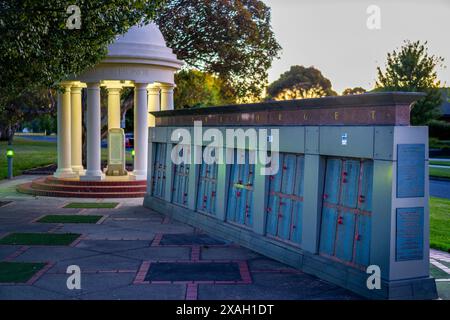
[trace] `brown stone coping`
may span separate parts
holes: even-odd
[[[410,125],[410,108],[412,103],[423,97],[424,93],[390,92],[355,95],[283,101],[275,101],[253,104],[247,104],[213,107],[184,109],[167,111],[151,112],[156,118],[156,126],[192,126],[194,121],[202,121],[204,126],[224,126],[299,125]]]

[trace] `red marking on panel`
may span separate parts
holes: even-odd
[[[157,246],[161,245],[160,244],[161,238],[162,240],[163,234],[161,233],[157,234],[156,233],[154,240],[153,240],[151,245],[152,247]]]
[[[198,261],[200,260],[200,256],[201,252],[200,246],[196,245],[193,245],[191,251],[191,260],[194,261]]]

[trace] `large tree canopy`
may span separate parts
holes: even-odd
[[[18,97],[24,92],[39,86],[49,87],[68,76],[79,73],[86,68],[95,64],[106,54],[107,44],[113,41],[117,34],[122,34],[130,27],[138,23],[153,18],[156,6],[160,4],[162,0],[122,0],[100,1],[80,0],[76,1],[52,0],[45,1],[39,0],[0,0],[0,32],[1,36],[0,47],[0,105]],[[81,29],[71,29],[67,27],[67,21],[74,11],[68,10],[69,6],[75,4],[80,8]]]
[[[415,103],[411,113],[411,122],[416,125],[425,124],[439,115],[438,108],[442,101],[441,93],[439,89],[441,85],[437,77],[436,69],[443,66],[443,58],[429,54],[426,46],[427,42],[423,44],[418,41],[416,42],[406,41],[399,51],[395,50],[392,53],[388,53],[384,72],[378,66],[378,78],[376,84],[376,90],[381,91],[425,92],[426,96]]]
[[[331,81],[322,75],[321,71],[311,66],[307,68],[303,66],[291,66],[290,70],[282,74],[279,79],[272,83],[268,88],[268,94],[270,99],[280,100],[284,100],[308,98],[312,98],[338,95],[334,90],[333,92]]]
[[[21,122],[30,121],[38,115],[54,111],[54,104],[47,97],[52,96],[47,89],[71,75],[77,74],[99,62],[107,52],[107,45],[115,39],[116,35],[125,33],[128,28],[140,22],[144,23],[154,17],[155,9],[163,0],[122,0],[100,1],[81,0],[75,1],[51,0],[47,1],[37,0],[0,0],[0,131],[0,139],[10,139]],[[74,19],[73,13],[78,13],[69,7],[75,3],[79,9],[80,19]],[[80,29],[70,27],[77,21],[81,22]]]
[[[208,106],[213,106],[236,103],[234,98],[232,89],[228,87],[227,83],[215,76],[208,73],[195,70],[182,70],[175,75],[175,81],[177,85],[174,94],[175,105],[179,108],[199,107]]]
[[[241,99],[259,97],[267,84],[267,71],[281,48],[277,42],[271,27],[271,10],[262,1],[256,0],[168,0],[166,4],[159,9],[155,20],[159,26],[169,47],[173,48],[178,57],[183,60],[191,67],[217,75],[222,79],[230,83],[234,90],[237,97]]]

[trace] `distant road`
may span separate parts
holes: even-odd
[[[29,135],[31,136],[23,135],[22,136],[18,136],[16,137],[23,138],[30,140],[38,141],[53,142],[57,142],[57,137],[56,135],[50,136],[37,136]]]
[[[430,179],[430,196],[434,197],[450,199],[450,180],[448,181]]]

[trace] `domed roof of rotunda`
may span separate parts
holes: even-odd
[[[125,63],[138,63],[164,65],[171,67],[180,68],[182,64],[182,61],[178,60],[172,49],[168,48],[161,32],[155,23],[151,23],[141,26],[139,25],[131,27],[125,34],[117,37],[115,42],[109,45],[108,49],[108,53],[106,57],[102,62],[111,63]]]

